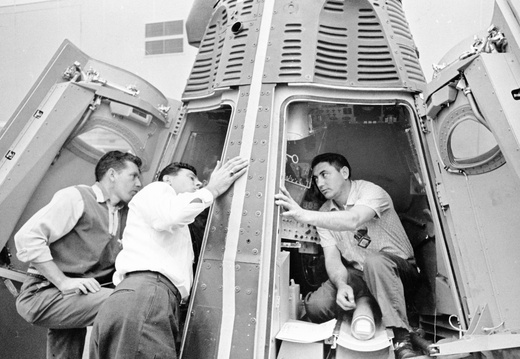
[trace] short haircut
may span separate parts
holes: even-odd
[[[192,166],[186,163],[179,162],[175,162],[166,166],[160,173],[158,179],[158,181],[162,181],[165,175],[176,175],[179,171],[181,169],[186,169],[192,171],[196,176],[197,174],[196,169]]]
[[[105,175],[110,168],[112,168],[118,172],[126,168],[127,165],[126,162],[133,162],[138,168],[140,172],[143,161],[138,157],[130,153],[126,152],[126,153],[119,151],[109,151],[101,157],[97,164],[95,168],[95,175],[96,181],[102,180]]]
[[[349,171],[349,179],[352,172],[351,167],[347,159],[343,155],[335,153],[325,153],[318,155],[312,160],[311,167],[313,171],[314,167],[320,163],[326,162],[333,166],[339,171],[346,166]]]

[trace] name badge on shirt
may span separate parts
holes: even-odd
[[[366,226],[357,229],[354,235],[354,237],[357,241],[359,246],[363,248],[367,248],[370,245],[371,241],[370,236],[368,236],[368,229]]]

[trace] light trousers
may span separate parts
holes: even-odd
[[[83,353],[86,331],[86,327],[92,325],[102,303],[112,293],[113,289],[103,288],[97,293],[64,295],[53,284],[43,279],[31,277],[25,281],[16,300],[16,307],[19,314],[29,323],[48,328],[47,337],[47,358],[70,359],[81,358]]]
[[[369,291],[379,306],[382,316],[381,320],[385,327],[403,328],[411,330],[407,317],[406,304],[406,294],[412,292],[417,284],[419,274],[415,265],[409,261],[388,253],[380,252],[366,258],[363,272],[347,265],[348,275],[348,284],[353,287],[355,297],[363,296]],[[336,303],[336,286],[328,279],[314,292],[309,293],[305,299],[305,306],[307,315],[312,322],[321,323],[337,317],[342,310]]]

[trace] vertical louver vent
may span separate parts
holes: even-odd
[[[240,80],[242,68],[244,64],[245,59],[246,45],[248,33],[250,29],[245,29],[235,36],[234,41],[231,47],[227,61],[225,65],[225,70],[223,74],[223,82],[232,81],[236,81]]]
[[[228,17],[227,12],[223,10],[221,14],[221,19],[217,22],[220,23],[220,28],[225,28],[228,22]]]
[[[231,14],[233,9],[234,10],[236,8],[237,4],[237,0],[228,0],[226,3],[226,5],[228,9],[228,10]]]
[[[214,83],[221,56],[223,44],[225,38],[221,33],[226,26],[228,21],[227,12],[223,9],[216,14],[209,25],[199,47],[199,51],[195,60],[192,71],[186,85],[185,94],[203,93],[207,93],[213,90],[213,83]]]
[[[243,3],[242,7],[241,16],[250,16],[252,13],[253,6],[254,0],[244,0]]]
[[[391,24],[395,34],[404,38],[410,41],[414,40],[411,35],[407,21],[404,13],[400,4],[401,3],[397,4],[395,0],[393,1],[387,1],[387,9]]]
[[[216,34],[217,26],[213,25],[208,28],[199,48],[199,52],[186,87],[186,92],[192,92],[201,91],[209,88],[212,77],[213,64],[212,57],[216,40]]]
[[[225,39],[225,36],[221,36],[218,42],[217,50],[214,52],[216,52],[214,66],[214,70],[212,76],[214,82],[217,75],[218,70],[222,54],[222,50]]]
[[[360,9],[358,17],[358,39],[383,39],[384,35],[383,30],[373,10],[371,9]]]
[[[334,80],[345,81],[347,77],[347,28],[343,27],[336,27],[320,24],[319,27],[317,41],[317,48],[314,73],[316,77],[328,80]],[[338,2],[328,1],[327,6],[338,4]]]
[[[358,15],[357,32],[358,47],[357,48],[357,70],[359,82],[372,82],[376,83],[393,82],[399,79],[395,64],[389,48],[386,41],[383,30],[373,9],[359,9]]]
[[[394,32],[395,38],[399,46],[404,64],[409,78],[412,80],[420,82],[426,82],[420,65],[418,56],[415,50],[415,46],[413,40],[401,3],[396,0],[387,0],[387,6],[390,23]]]
[[[326,2],[323,8],[326,11],[341,13],[345,12],[344,11],[344,1],[335,1],[331,0]]]
[[[282,77],[290,77],[294,76],[299,77],[301,76],[302,66],[302,24],[290,23],[285,25],[284,35],[285,35],[282,48],[281,57],[281,62],[279,70],[279,75]]]
[[[423,75],[422,69],[419,63],[415,50],[401,45],[400,47],[402,56],[409,78],[413,80],[421,82],[425,82],[424,73]]]

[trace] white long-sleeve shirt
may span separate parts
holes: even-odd
[[[116,285],[122,281],[126,273],[145,270],[158,272],[166,276],[178,289],[183,299],[188,298],[193,280],[193,264],[194,256],[190,234],[188,225],[206,208],[213,203],[213,195],[206,189],[200,189],[195,192],[177,194],[173,188],[164,182],[153,182],[142,189],[130,202],[126,228],[123,234],[123,248],[116,260],[116,270],[113,281]]]

